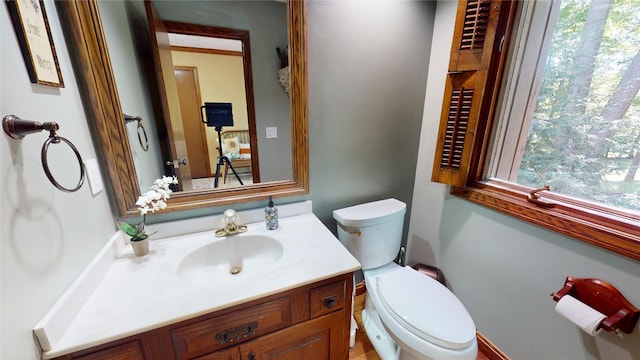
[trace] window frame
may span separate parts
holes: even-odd
[[[487,155],[490,151],[493,120],[497,110],[500,86],[506,66],[508,49],[512,42],[512,35],[518,10],[515,1],[501,1],[469,0],[459,2],[448,74],[432,176],[432,181],[445,183],[451,185],[451,194],[590,244],[636,260],[640,260],[640,217],[605,206],[546,191],[537,192],[538,202],[530,201],[532,188],[503,181],[483,179]],[[466,136],[463,143],[456,149],[462,160],[455,166],[447,166],[443,161],[447,152],[447,125],[451,126],[452,111],[454,107],[450,95],[461,77],[479,76],[483,81],[479,86],[476,81],[471,117],[463,130]],[[487,29],[484,47],[475,56],[473,61],[466,61],[462,44],[462,30],[465,24],[469,27],[469,7],[489,4],[490,18],[482,23],[483,29]]]

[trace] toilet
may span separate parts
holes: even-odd
[[[465,307],[449,289],[436,280],[409,267],[400,266],[394,262],[400,248],[406,204],[395,199],[387,199],[336,210],[332,213],[338,224],[338,237],[343,244],[360,262],[363,270],[367,293],[362,318],[366,332],[378,355],[384,360],[417,360],[430,359],[475,360],[478,353],[475,324]]]

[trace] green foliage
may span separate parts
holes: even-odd
[[[623,118],[614,118],[606,115],[607,106],[625,99],[609,99],[618,87],[633,58],[640,49],[640,1],[614,0],[605,27],[595,63],[595,74],[590,81],[589,94],[583,99],[572,99],[568,94],[572,78],[568,78],[575,60],[580,58],[580,38],[591,2],[587,0],[564,0],[554,32],[553,44],[549,51],[543,80],[538,96],[538,101],[518,176],[518,183],[534,187],[550,184],[552,191],[580,198],[638,211],[640,207],[640,181],[636,180],[629,182],[622,181],[630,168],[632,159],[640,147],[640,98],[636,92]],[[585,105],[579,112],[567,113],[567,104],[573,101]]]
[[[130,224],[122,221],[115,223],[119,230],[120,230],[131,237],[130,241],[140,241],[145,239],[149,236],[145,232],[144,226],[144,222],[142,222],[136,226]]]

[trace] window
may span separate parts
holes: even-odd
[[[638,166],[640,159],[640,48],[640,21],[636,15],[640,10],[638,3],[621,1],[613,2],[578,0],[523,2],[471,0],[459,4],[432,180],[452,184],[452,192],[465,198],[635,259],[640,259],[640,186]],[[548,183],[551,190],[543,190]]]

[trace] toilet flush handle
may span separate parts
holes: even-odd
[[[349,234],[351,234],[357,237],[361,236],[361,232],[360,230],[356,230],[354,231],[350,231]]]

